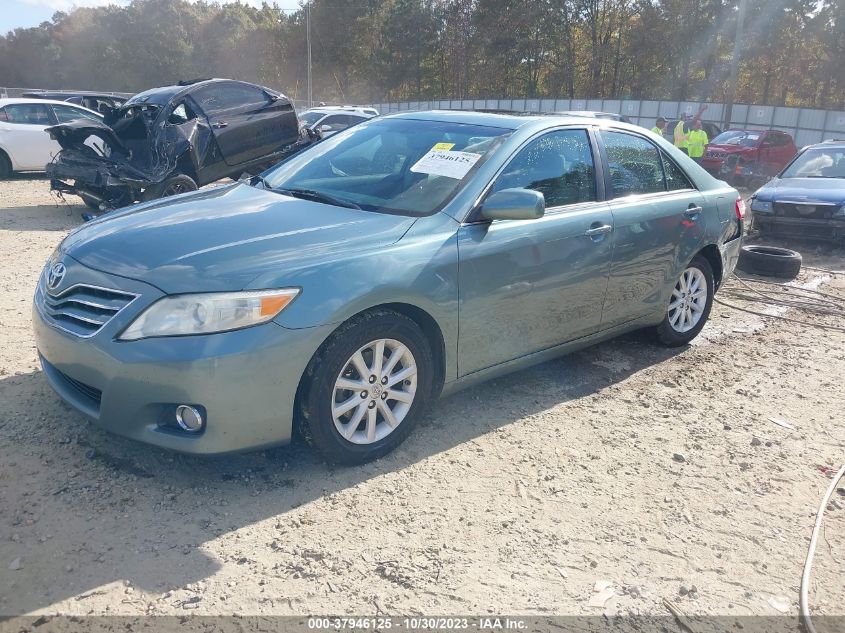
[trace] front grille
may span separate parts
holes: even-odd
[[[820,219],[830,219],[839,207],[835,205],[787,203],[782,202],[774,202],[774,214],[781,216]]]
[[[46,319],[58,328],[80,337],[89,337],[95,334],[119,312],[138,296],[132,293],[83,284],[77,284],[53,296],[40,287],[40,308]]]

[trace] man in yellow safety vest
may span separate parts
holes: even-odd
[[[688,135],[688,154],[694,161],[700,164],[705,151],[705,147],[709,141],[707,134],[702,128],[701,120],[695,120],[693,124],[693,128]]]
[[[674,128],[673,135],[674,145],[686,153],[689,153],[689,132],[696,122],[700,120],[701,115],[707,108],[707,104],[702,104],[694,117],[687,113],[682,114],[680,119]]]
[[[655,126],[650,130],[654,133],[660,136],[663,136],[666,126],[667,122],[664,117],[657,117]]]

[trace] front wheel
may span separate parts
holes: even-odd
[[[329,461],[347,464],[363,463],[382,456],[395,448],[407,437],[427,406],[433,394],[434,366],[431,349],[423,332],[413,320],[396,312],[381,310],[365,314],[341,327],[323,346],[311,362],[305,374],[300,402],[304,433]]]
[[[656,328],[657,339],[662,344],[669,347],[675,347],[687,344],[697,336],[706,323],[712,307],[714,291],[714,276],[709,262],[701,256],[696,256],[686,267],[674,286],[663,321]]]
[[[148,201],[197,190],[198,187],[196,183],[191,177],[184,174],[175,174],[156,184],[145,189],[142,195],[142,201]]]

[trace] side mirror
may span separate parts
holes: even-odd
[[[545,200],[543,194],[537,191],[521,188],[511,188],[502,190],[492,194],[481,205],[481,216],[490,220],[529,220],[543,217],[545,210]]]

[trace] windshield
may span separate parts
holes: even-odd
[[[780,178],[832,178],[845,179],[845,148],[818,148],[808,150],[799,155],[784,171]]]
[[[441,209],[497,148],[511,130],[449,122],[402,119],[381,119],[355,126],[300,153],[264,174],[264,186],[280,192],[324,198],[329,203],[343,202],[371,211],[412,215],[429,215]]]
[[[760,137],[759,133],[740,131],[728,131],[722,133],[717,136],[710,142],[711,144],[736,145],[747,147],[754,147],[757,143]]]
[[[299,119],[304,126],[310,127],[323,117],[326,116],[325,113],[317,112],[305,112],[299,116]]]

